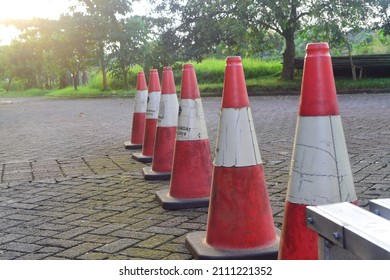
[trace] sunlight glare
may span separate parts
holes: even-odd
[[[13,19],[30,19],[35,17],[44,18],[56,19],[63,13],[67,12],[70,1],[68,0],[12,0],[10,1],[4,1],[4,2],[0,10],[0,19],[12,18]]]

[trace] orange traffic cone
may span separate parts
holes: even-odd
[[[296,129],[284,214],[279,254],[278,259],[318,259],[317,234],[306,226],[306,205],[319,205],[346,201],[353,202],[357,200],[340,116],[328,43],[315,43],[307,45],[302,84],[299,112]]]
[[[263,166],[257,141],[245,81],[243,68],[240,57],[227,57],[222,104],[214,164],[207,228],[207,232],[195,232],[186,236],[186,244],[193,257],[200,259],[276,259],[279,245],[268,195]]]
[[[185,64],[183,67],[181,91],[180,112],[178,123],[171,179],[169,190],[165,189],[157,192],[156,197],[164,209],[178,209],[204,207],[208,207],[211,186],[212,168],[210,147],[204,114],[195,72],[192,64]]]
[[[159,79],[158,72],[155,68],[150,71],[149,83],[146,116],[144,136],[144,140],[141,153],[133,153],[132,158],[136,160],[144,163],[148,163],[152,162],[153,156],[154,145],[157,127],[158,117],[159,105],[161,94],[160,82]]]
[[[145,122],[146,117],[147,101],[148,93],[145,76],[143,71],[139,71],[137,75],[137,84],[136,89],[137,87],[135,98],[135,103],[132,122],[132,126],[131,137],[130,141],[126,141],[124,144],[126,149],[138,149],[142,148],[144,138]]]
[[[153,155],[152,166],[142,168],[145,180],[165,180],[170,179],[171,175],[173,157],[176,134],[176,130],[178,119],[178,102],[177,98],[173,72],[171,67],[164,67],[163,74],[161,97],[160,101],[158,119],[158,124],[156,132],[156,136]]]

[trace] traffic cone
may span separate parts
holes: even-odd
[[[240,57],[228,57],[225,72],[225,76],[219,127],[215,156],[207,228],[206,232],[196,232],[188,234],[185,241],[188,249],[195,258],[200,259],[276,259],[279,245],[268,195],[263,166],[257,141],[245,81],[243,68]]]
[[[131,137],[130,141],[126,141],[124,144],[126,149],[138,149],[142,148],[144,137],[145,124],[147,104],[148,91],[146,83],[145,75],[143,71],[139,71],[137,75],[137,84],[136,88],[135,103],[132,122],[132,126]]]
[[[204,114],[195,72],[192,64],[185,64],[183,67],[182,78],[180,108],[175,146],[171,179],[169,189],[160,190],[156,192],[156,197],[164,209],[180,209],[189,208],[208,207],[211,187],[212,169],[211,153]]]
[[[339,109],[328,43],[313,43],[307,45],[305,59],[299,110],[299,115],[297,121],[293,151],[285,205],[279,254],[278,259],[318,259],[318,247],[317,234],[306,226],[306,206],[310,205],[314,206],[339,202],[356,202],[357,198],[354,187],[352,173],[349,161]]]
[[[164,67],[163,74],[161,97],[160,101],[158,118],[158,122],[154,147],[153,158],[151,167],[145,167],[142,169],[145,180],[165,180],[170,179],[171,175],[173,157],[176,134],[176,130],[178,119],[178,102],[177,98],[173,72],[171,67]]]
[[[160,82],[159,79],[158,72],[156,69],[150,70],[149,84],[146,115],[144,135],[144,139],[141,153],[133,153],[132,158],[140,162],[147,163],[152,162],[153,156],[154,145],[157,127],[159,107],[159,105],[161,94]]]

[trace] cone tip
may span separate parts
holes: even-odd
[[[139,71],[137,75],[137,90],[146,90],[147,88],[145,76],[143,71]]]
[[[228,56],[226,60],[228,65],[230,64],[241,63],[241,57],[239,56]]]
[[[306,47],[307,50],[312,49],[329,49],[329,44],[326,42],[319,42],[315,43],[308,43]]]
[[[329,43],[321,42],[319,43],[309,43],[306,47],[306,54],[302,79],[301,96],[299,112],[299,116],[318,116],[339,115],[339,109],[332,65],[331,58],[329,52]]]
[[[183,65],[182,77],[181,92],[180,94],[182,99],[195,99],[200,98],[200,94],[197,82],[196,74],[194,68],[193,64],[188,63]]]
[[[149,92],[159,92],[161,91],[159,78],[157,69],[151,69],[150,72],[149,90]]]
[[[174,80],[173,72],[171,67],[165,67],[163,68],[163,72],[162,89],[161,94],[176,94],[176,88]]]
[[[193,64],[190,64],[188,63],[183,65],[183,70],[189,69],[193,69],[194,68]]]
[[[329,44],[325,42],[321,42],[317,43],[310,43],[306,45],[306,56],[315,55],[329,55]]]
[[[225,72],[223,93],[222,100],[222,108],[236,108],[249,107],[249,100],[247,92],[246,84],[243,67],[240,56],[229,56],[226,60],[226,65]]]

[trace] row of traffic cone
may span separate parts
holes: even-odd
[[[152,162],[152,166],[143,168],[142,171],[146,180],[160,180],[171,179],[169,190],[158,191],[156,195],[164,208],[173,209],[199,207],[208,207],[212,168],[210,147],[204,115],[195,73],[193,65],[187,63],[183,68],[183,80],[181,92],[180,109],[177,99],[173,73],[171,67],[164,67],[161,95],[159,91],[159,78],[156,70],[151,70],[149,92],[149,96],[153,93],[155,99],[149,98],[145,111],[146,124],[143,133],[142,152],[133,154],[132,158],[141,162]],[[140,88],[137,82],[137,94],[145,88],[144,81],[144,72],[139,72]],[[142,134],[141,130],[135,131],[131,133]],[[160,100],[156,110],[157,96]],[[154,141],[154,148],[149,148]],[[128,145],[125,148],[136,148]]]
[[[212,165],[206,126],[195,73],[192,65],[184,64],[180,105],[178,109],[172,71],[169,67],[164,68],[161,97],[162,105],[158,118],[157,131],[149,128],[154,135],[154,151],[152,167],[144,169],[145,178],[150,172],[172,174],[169,189],[157,192],[156,196],[164,208],[175,209],[198,207],[209,207],[208,219],[206,232],[195,232],[186,236],[186,246],[196,259],[318,259],[317,235],[306,226],[306,206],[326,204],[346,201],[353,202],[357,200],[340,117],[329,48],[327,43],[315,43],[307,46],[296,132],[286,199],[282,232],[275,227],[267,189],[265,175],[257,140],[240,57],[228,57],[225,72],[225,76],[215,157]],[[138,77],[136,100],[145,100],[145,87],[141,72]],[[141,157],[146,152],[148,127],[146,123]],[[152,71],[148,95],[157,92],[158,87],[150,87],[159,80],[153,81]],[[168,111],[176,113],[177,119],[173,116],[166,118]],[[150,96],[146,112],[146,122],[148,114],[153,109],[149,109]],[[141,114],[135,107],[134,114]],[[139,120],[139,116],[133,116],[133,120]]]

